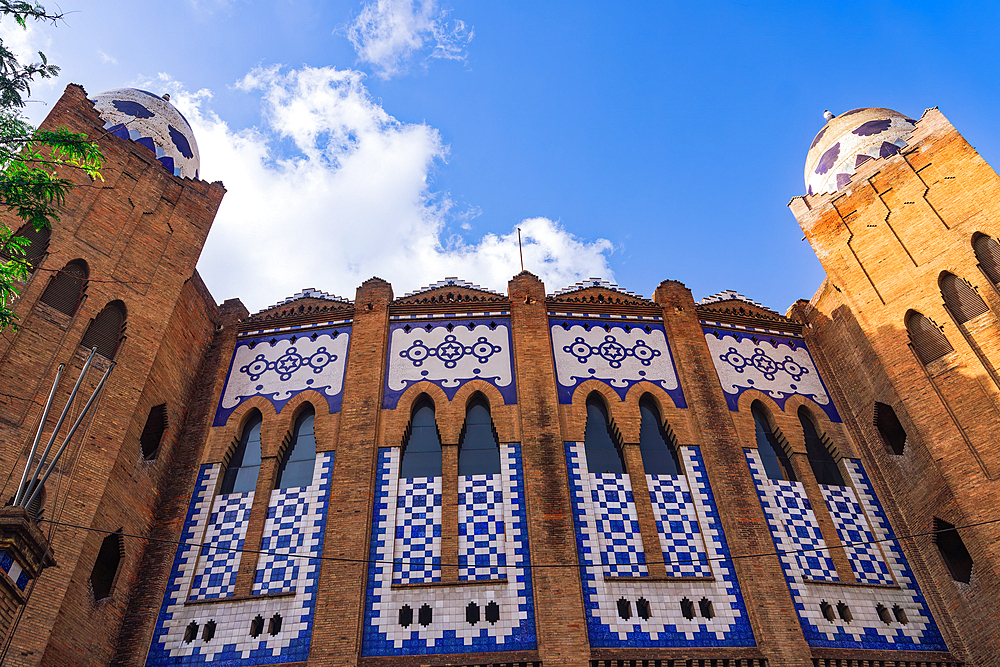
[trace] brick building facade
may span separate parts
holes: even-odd
[[[217,306],[194,267],[225,189],[197,179],[197,148],[184,119],[159,98],[140,91],[115,91],[91,99],[71,85],[45,122],[96,137],[107,159],[103,184],[79,177],[52,235],[33,244],[36,268],[17,305],[22,330],[0,339],[0,460],[12,476],[3,493],[12,497],[58,364],[74,379],[95,340],[101,365],[118,364],[93,413],[46,485],[33,534],[47,546],[48,567],[30,569],[15,541],[0,541],[4,609],[15,610],[4,665],[104,665],[671,665],[992,665],[1000,651],[998,481],[1000,454],[992,438],[1000,411],[1000,259],[997,176],[935,108],[916,121],[884,109],[857,110],[830,120],[809,151],[806,194],[790,204],[829,275],[817,294],[781,315],[730,291],[696,303],[683,283],[666,280],[649,300],[597,279],[555,292],[524,271],[501,294],[452,278],[399,298],[387,282],[372,277],[349,300],[309,289],[253,316],[235,299]],[[70,383],[63,379],[54,404],[66,404]]]

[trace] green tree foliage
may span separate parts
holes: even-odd
[[[30,87],[35,80],[56,77],[59,67],[49,64],[43,52],[38,52],[39,61],[25,64],[0,40],[0,204],[23,223],[29,223],[37,230],[50,227],[58,218],[58,212],[72,183],[58,174],[57,167],[64,166],[81,170],[93,179],[99,178],[103,160],[98,146],[83,134],[69,132],[65,127],[52,130],[35,129],[22,117],[21,113],[30,94]],[[18,294],[17,283],[28,278],[33,267],[25,260],[28,241],[19,236],[0,218],[0,334],[9,327],[17,329],[17,317],[11,307]],[[49,12],[42,5],[24,0],[0,0],[0,20],[12,20],[26,30],[28,21],[59,23],[63,14]]]

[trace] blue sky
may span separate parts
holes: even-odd
[[[730,288],[782,312],[796,299],[812,297],[824,274],[786,205],[804,190],[802,172],[807,147],[823,123],[822,112],[882,105],[915,117],[936,105],[992,165],[1000,158],[998,77],[1000,65],[1000,11],[994,3],[708,3],[478,2],[414,0],[248,2],[219,0],[136,3],[65,0],[66,23],[18,33],[3,25],[4,43],[43,49],[64,71],[56,83],[37,86],[29,114],[37,122],[69,82],[81,83],[91,94],[128,85],[169,93],[195,127],[205,178],[224,181],[229,191],[198,267],[218,301],[237,295],[254,311],[308,286],[353,298],[355,287],[373,274],[391,280],[397,296],[449,275],[503,291],[518,266],[515,227],[526,236],[526,268],[542,276],[550,293],[588,276],[601,276],[648,297],[663,278],[683,281],[698,298]]]

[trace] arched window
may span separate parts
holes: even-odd
[[[623,474],[625,470],[624,459],[612,430],[606,407],[599,395],[595,392],[589,396],[586,403],[587,413],[587,420],[585,434],[585,448],[589,473],[608,473]]]
[[[799,407],[798,416],[804,432],[807,456],[818,484],[825,485],[846,486],[840,470],[832,455],[819,436],[808,409],[804,406]]]
[[[31,222],[21,226],[13,236],[27,239],[29,243],[24,249],[25,255],[23,256],[3,253],[3,259],[8,260],[16,258],[25,260],[30,264],[32,272],[37,267],[44,256],[47,250],[51,233],[50,228],[35,229]]]
[[[88,349],[97,346],[97,353],[108,359],[113,359],[118,347],[125,329],[126,317],[126,310],[123,302],[116,300],[106,305],[104,309],[92,320],[81,342],[82,346]]]
[[[777,439],[770,426],[766,409],[759,401],[754,401],[751,406],[751,413],[755,422],[756,440],[759,455],[769,479],[778,480],[797,481],[787,455]]]
[[[953,348],[942,332],[924,315],[915,311],[910,311],[906,318],[905,323],[911,341],[920,360],[925,364],[936,360],[953,351]]]
[[[143,457],[148,460],[155,458],[157,454],[163,434],[166,430],[168,425],[168,418],[165,404],[161,404],[151,408],[145,425],[140,438],[140,441]]]
[[[405,439],[400,467],[400,478],[440,477],[442,473],[442,456],[440,439],[436,424],[434,404],[428,396],[424,395],[417,402],[411,418],[410,426]]]
[[[943,298],[946,305],[958,324],[964,323],[971,319],[987,312],[988,308],[985,302],[967,282],[950,273],[944,272],[941,276],[939,282]]]
[[[113,587],[123,553],[123,539],[120,531],[107,535],[104,539],[91,573],[90,580],[96,601],[109,597],[113,591]]]
[[[934,541],[953,579],[960,582],[969,583],[973,568],[973,560],[958,532],[954,525],[935,516],[933,521]]]
[[[498,441],[491,418],[487,401],[482,395],[476,395],[468,405],[466,420],[460,440],[458,467],[458,476],[491,475],[500,473],[500,454]]]
[[[262,417],[259,411],[254,410],[244,426],[242,434],[235,450],[230,458],[220,490],[221,495],[247,492],[255,490],[261,463],[261,441],[260,434],[262,423]]]
[[[984,234],[978,233],[973,237],[973,246],[976,257],[982,269],[988,278],[995,284],[1000,283],[1000,244],[993,238]]]
[[[653,399],[646,394],[639,400],[639,407],[641,420],[639,442],[645,474],[656,475],[679,475],[681,469],[676,452],[671,439],[664,429],[660,414]]]
[[[907,435],[892,407],[884,403],[876,402],[874,412],[874,423],[884,443],[895,455],[900,456],[904,453]]]
[[[67,315],[74,315],[82,298],[89,272],[85,261],[79,259],[70,262],[51,279],[40,300]]]
[[[286,450],[281,462],[275,487],[279,489],[311,486],[313,480],[314,466],[316,454],[316,445],[314,433],[315,412],[310,404],[297,418],[292,438]]]

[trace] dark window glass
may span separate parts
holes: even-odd
[[[82,297],[88,273],[85,263],[79,259],[69,263],[51,279],[41,297],[41,301],[49,305],[63,313],[72,316],[76,311]]]
[[[261,446],[260,433],[262,422],[262,418],[259,412],[255,411],[244,427],[242,435],[236,448],[229,462],[219,494],[242,493],[255,490],[261,462]]]
[[[500,474],[500,459],[499,444],[493,426],[488,407],[484,399],[478,397],[470,403],[460,443],[458,470],[460,476]]]
[[[995,239],[986,235],[978,234],[973,241],[974,250],[981,267],[989,279],[994,283],[1000,283],[1000,246]]]
[[[808,458],[818,484],[842,486],[846,486],[843,477],[837,464],[832,455],[822,441],[818,434],[807,409],[803,406],[799,408],[798,415],[803,429]]]
[[[612,432],[606,409],[601,399],[592,395],[587,401],[587,421],[585,433],[585,447],[588,469],[592,473],[611,473],[622,474],[625,470],[624,462],[620,449]]]
[[[433,402],[426,398],[419,401],[411,419],[411,423],[403,449],[400,473],[400,478],[440,477],[442,473],[442,462],[441,443],[436,424]]]
[[[123,543],[121,534],[117,532],[108,535],[104,538],[92,571],[90,579],[95,599],[100,600],[110,596],[121,559]]]
[[[761,458],[766,473],[769,479],[795,481],[796,479],[787,455],[779,443],[770,426],[764,408],[756,400],[751,407],[751,411],[755,424],[758,453]]]
[[[141,447],[144,458],[148,460],[155,458],[157,454],[163,434],[168,426],[166,407],[164,403],[153,407],[150,411],[145,425],[140,438]]]
[[[961,324],[988,311],[987,305],[975,290],[965,281],[950,273],[944,273],[939,281],[943,298],[950,312],[958,323]]]
[[[12,253],[0,253],[0,257],[4,260],[17,259],[22,259],[28,262],[33,270],[37,267],[47,251],[51,232],[49,228],[44,228],[40,230],[36,230],[31,222],[21,226],[13,236],[25,238],[29,242],[27,246],[23,248],[25,255],[15,255]]]
[[[902,455],[904,451],[907,437],[904,429],[891,406],[876,401],[874,415],[874,422],[885,445],[896,455]]]
[[[933,526],[935,531],[934,540],[954,580],[965,583],[969,583],[973,567],[973,560],[958,532],[953,524],[938,518],[934,518]]]
[[[108,359],[113,359],[124,331],[126,319],[126,313],[124,305],[121,301],[113,301],[106,306],[90,324],[80,345],[88,349],[97,346],[97,353]]]
[[[927,317],[917,312],[911,312],[906,319],[905,324],[916,353],[922,362],[926,364],[936,360],[953,351],[953,347],[939,328],[934,325]]]
[[[639,407],[641,419],[639,444],[645,473],[653,475],[678,475],[680,470],[677,454],[668,435],[665,431],[658,411],[654,402],[646,396],[640,400]]]
[[[312,484],[316,451],[316,446],[314,432],[314,409],[310,406],[297,418],[292,438],[281,462],[275,487],[279,489],[310,486]]]

